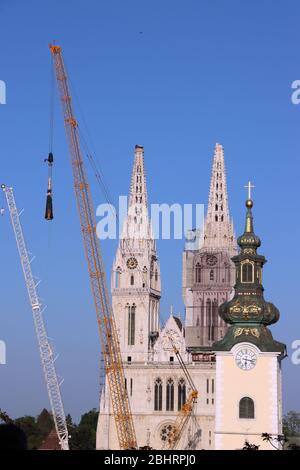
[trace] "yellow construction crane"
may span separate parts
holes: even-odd
[[[198,396],[198,392],[192,379],[190,374],[176,345],[172,336],[168,335],[169,340],[172,346],[173,350],[184,373],[190,387],[190,392],[188,397],[185,403],[183,404],[181,409],[178,413],[175,422],[166,442],[165,450],[171,450],[175,449],[181,438],[184,430],[189,419],[192,413]]]
[[[120,449],[137,448],[137,443],[128,395],[125,386],[125,379],[120,350],[119,342],[114,317],[109,299],[99,241],[96,235],[96,223],[92,201],[82,156],[78,131],[78,124],[74,115],[69,81],[63,59],[61,47],[57,45],[49,45],[52,54],[67,136],[71,159],[76,199],[88,268],[90,281],[95,307],[105,365],[106,375],[108,379],[112,406]]]

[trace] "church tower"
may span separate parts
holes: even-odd
[[[222,145],[217,143],[215,147],[212,169],[207,215],[205,220],[202,246],[192,246],[188,242],[183,255],[183,297],[185,305],[186,323],[186,345],[191,351],[210,350],[212,343],[217,340],[222,338],[226,330],[226,325],[218,315],[218,306],[230,298],[234,282],[234,266],[230,258],[237,252],[233,226],[230,216],[228,202],[226,175],[224,159],[224,151]]]
[[[252,444],[258,445],[260,449],[273,449],[269,443],[262,440],[261,433],[268,433],[272,436],[276,437],[282,433],[282,402],[281,379],[281,360],[286,356],[286,349],[285,345],[274,340],[268,326],[278,321],[279,317],[279,311],[272,303],[265,301],[263,294],[262,275],[263,266],[266,261],[265,257],[256,252],[261,243],[259,237],[254,233],[252,212],[253,202],[250,197],[250,182],[249,184],[249,196],[246,202],[247,209],[245,230],[238,240],[240,253],[232,258],[236,268],[236,280],[234,297],[220,306],[218,315],[230,326],[223,339],[214,343],[213,350],[216,354],[216,407],[215,430],[215,450],[242,449],[246,440]]]
[[[152,350],[152,346],[158,335],[159,327],[159,303],[161,295],[160,269],[156,251],[156,244],[152,234],[148,213],[146,178],[144,164],[144,151],[143,147],[136,145],[128,204],[128,210],[113,266],[111,286],[112,298],[112,305],[117,325],[123,362],[140,362],[147,361]]]

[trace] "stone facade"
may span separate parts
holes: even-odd
[[[199,394],[193,413],[177,446],[181,449],[214,449],[215,383],[215,356],[207,350],[203,353],[199,347],[187,352],[186,333],[182,321],[171,314],[164,326],[160,328],[160,309],[161,285],[159,261],[149,219],[143,148],[136,145],[127,216],[113,266],[111,289],[113,310],[119,335],[127,388],[139,447],[147,446],[162,450],[180,408],[190,391],[187,381],[174,353],[168,336],[171,335],[185,363]],[[196,252],[184,251],[184,294],[188,337],[197,339],[187,345],[208,346],[222,334],[225,324],[218,323],[217,306],[230,296],[234,281],[230,256],[235,253],[235,240],[229,216],[223,151],[221,146],[217,144],[213,164],[213,171],[205,233],[205,245]],[[108,385],[104,385],[101,394],[96,449],[118,449],[118,443],[113,415],[111,409]],[[203,268],[201,282],[193,282],[197,262]],[[210,310],[201,314],[200,299],[207,306],[210,300]],[[207,278],[212,269],[214,273],[214,279]],[[215,203],[216,193],[220,204],[217,209]],[[216,229],[218,236],[214,237]]]

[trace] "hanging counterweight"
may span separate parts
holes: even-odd
[[[45,219],[49,221],[53,219],[53,215],[52,186],[52,168],[54,160],[52,152],[50,152],[47,159],[45,161],[48,165],[48,183],[46,199]]]

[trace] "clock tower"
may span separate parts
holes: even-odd
[[[272,449],[270,444],[261,439],[262,432],[276,437],[282,433],[282,401],[281,378],[281,361],[286,355],[286,346],[274,340],[268,326],[278,321],[279,317],[279,310],[271,303],[266,301],[263,296],[262,273],[263,267],[266,261],[265,257],[256,252],[261,244],[259,237],[254,233],[252,211],[253,203],[250,192],[251,186],[249,182],[249,195],[245,205],[247,209],[245,231],[237,240],[241,251],[232,260],[236,268],[235,297],[219,306],[219,314],[222,320],[227,323],[229,327],[223,339],[214,343],[212,347],[216,354],[216,406],[215,429],[215,450],[243,449],[245,441],[259,446],[259,449]]]
[[[144,148],[136,144],[128,205],[127,217],[124,222],[123,229],[113,266],[111,285],[113,311],[115,316],[120,342],[122,358],[125,363],[144,362],[148,360],[153,351],[152,347],[158,335],[159,327],[159,303],[161,295],[160,270],[155,241],[152,232],[148,214],[148,209],[146,179],[144,165]]]

